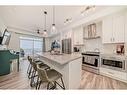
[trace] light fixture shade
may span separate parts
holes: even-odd
[[[45,36],[49,35],[47,34],[46,23],[46,19],[47,11],[44,11],[45,18],[44,19],[45,23],[44,24],[44,29],[45,27],[43,34],[43,36],[47,37]]]
[[[43,35],[44,36],[48,36],[47,31],[48,30],[44,30]]]
[[[52,24],[51,30],[51,34],[57,34],[57,32],[58,32],[56,27],[55,24]]]
[[[55,6],[53,6],[53,23],[51,27],[51,34],[57,34],[57,30],[55,24]]]

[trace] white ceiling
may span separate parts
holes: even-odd
[[[36,32],[37,29],[40,29],[42,33],[44,29],[44,13],[42,12],[47,11],[48,15],[47,16],[47,27],[48,33],[50,33],[50,29],[52,24],[52,10],[53,6],[46,6],[42,5],[44,6],[0,6],[0,15],[7,26],[17,28],[23,29],[31,31]],[[72,18],[72,23],[76,21],[80,20],[84,17],[80,14],[82,10],[84,10],[86,6],[55,6],[55,18],[56,26],[58,29],[59,31],[62,27],[63,28],[68,25],[64,25],[64,23],[65,19],[70,18]],[[87,15],[88,16],[94,14],[96,11],[101,10],[105,8],[105,6],[97,6],[96,10]]]

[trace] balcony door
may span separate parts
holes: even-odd
[[[27,57],[29,55],[34,57],[38,54],[36,53],[42,52],[43,48],[43,39],[32,38],[26,37],[20,37],[20,47],[21,57]]]

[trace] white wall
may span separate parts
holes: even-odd
[[[7,45],[8,49],[12,49],[18,51],[19,51],[19,41],[18,37],[19,39],[19,35],[18,35],[13,32],[12,31],[10,42],[8,46]],[[1,35],[5,32],[4,31],[7,27],[1,18],[0,19],[0,36],[3,36]]]
[[[116,53],[116,45],[118,44],[103,44],[103,46],[102,50],[103,48],[102,53],[107,54],[112,54]]]
[[[0,35],[1,37],[3,33],[6,28],[7,28],[5,24],[0,17]]]
[[[102,11],[99,11],[92,15],[85,17],[83,18],[85,19],[82,19],[70,24],[71,25],[67,25],[67,27],[65,27],[59,31],[64,31],[64,30],[73,28],[81,25],[85,23],[88,23],[97,19],[99,19],[106,16],[120,11],[125,10],[126,10],[127,7],[125,6],[119,7],[121,6],[116,7],[112,6],[110,6],[108,7]]]
[[[4,30],[7,28],[5,24],[1,18],[0,16],[0,36],[3,36]],[[0,49],[6,49],[6,46],[0,45]]]
[[[31,37],[38,37],[36,38],[40,37],[39,38],[41,37],[37,35],[35,35],[31,32],[26,31],[24,30],[25,31],[11,28],[8,28],[8,32],[9,31],[12,33],[11,36],[10,42],[8,48],[8,49],[12,49],[18,51],[20,50],[20,36]]]
[[[20,51],[20,38],[19,40],[20,36],[21,35],[14,33],[16,32],[12,32],[11,37],[9,44],[8,49],[12,49],[16,51]]]

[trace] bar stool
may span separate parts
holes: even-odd
[[[31,78],[30,82],[30,86],[33,87],[36,83],[34,79],[36,78],[34,77],[38,77],[37,70],[37,65],[41,68],[46,69],[44,70],[50,69],[50,67],[42,62],[40,62],[32,61],[32,58],[29,58],[29,59],[32,69],[31,68],[30,80]]]
[[[29,63],[27,71],[27,73],[28,75],[30,71],[32,67],[31,68],[31,64]],[[29,55],[27,58],[30,63],[30,60],[32,59]],[[41,61],[39,60],[33,59],[35,60],[32,61],[39,62]]]
[[[62,74],[53,69],[46,70],[42,68],[41,69],[38,65],[37,67],[38,75],[40,79],[40,80],[41,81],[37,80],[38,85],[36,85],[36,89],[40,89],[40,85],[45,82],[49,84],[47,84],[47,89],[55,89],[56,88],[56,84],[57,84],[63,89],[65,89],[64,83],[62,78]],[[56,81],[59,79],[61,79],[62,85],[62,86]],[[51,83],[53,86],[50,88]]]
[[[32,57],[28,56],[27,59],[28,57],[29,65],[27,70],[28,78],[30,79],[32,75],[33,70],[32,63],[33,62],[37,64],[40,64],[45,66],[46,67],[51,68],[49,66],[45,64],[41,61],[38,59],[32,59]]]
[[[28,68],[27,71],[28,77],[30,80],[30,76],[32,72],[32,66],[31,65],[32,59],[29,55],[27,58],[29,62]]]

